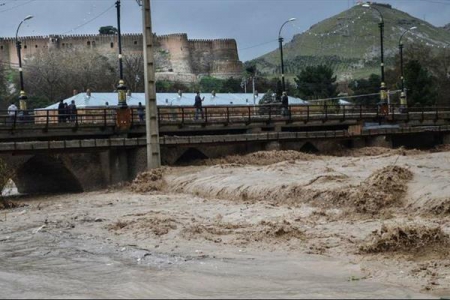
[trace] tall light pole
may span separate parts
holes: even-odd
[[[400,59],[401,79],[401,88],[400,105],[400,109],[402,113],[406,108],[407,104],[407,99],[405,91],[404,69],[403,58],[403,44],[402,39],[404,35],[410,31],[417,29],[415,26],[410,28],[403,32],[399,39],[399,45]]]
[[[384,61],[384,19],[382,14],[380,10],[373,4],[368,3],[364,3],[362,6],[367,8],[371,8],[375,10],[379,13],[380,17],[379,27],[380,33],[380,37],[381,55],[380,53],[381,59],[381,79],[380,96],[380,100],[381,104],[385,104],[387,97],[385,82]]]
[[[16,34],[16,44],[17,52],[19,63],[20,86],[21,92],[20,90],[19,103],[20,110],[26,111],[27,107],[26,102],[27,98],[26,94],[24,90],[23,69],[22,69],[21,48],[21,43],[18,39],[18,36],[19,30],[22,24],[33,17],[31,14],[21,21],[17,29]]]
[[[118,53],[119,63],[119,82],[117,87],[118,95],[118,107],[121,108],[127,108],[126,96],[127,88],[123,79],[123,73],[122,50],[121,27],[121,2],[122,1],[118,0],[116,2],[117,13],[118,35],[118,47],[119,55]]]
[[[285,22],[284,22],[279,31],[279,39],[278,37],[279,43],[280,52],[281,64],[281,71],[282,81],[282,85],[283,93],[285,90],[285,85],[284,70],[283,51],[282,45],[283,41],[283,39],[281,36],[281,32],[284,26],[288,23],[296,20],[296,18],[290,18],[290,19]]]

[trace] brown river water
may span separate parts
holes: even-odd
[[[116,247],[107,242],[103,242],[93,238],[77,237],[67,233],[33,232],[30,228],[23,231],[0,235],[0,282],[1,298],[344,298],[422,298],[426,296],[398,286],[392,286],[371,281],[349,281],[350,276],[360,276],[358,267],[342,263],[329,258],[309,255],[294,257],[288,257],[270,253],[262,253],[257,255],[237,254],[229,258],[224,257],[218,258],[209,256],[189,257],[162,254],[132,247]]]

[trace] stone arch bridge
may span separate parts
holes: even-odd
[[[172,110],[168,116],[163,111],[159,111],[160,140],[162,163],[167,165],[188,163],[195,159],[214,158],[232,154],[242,154],[261,150],[288,149],[312,152],[328,152],[340,147],[355,147],[372,146],[395,147],[403,145],[413,147],[427,147],[444,143],[450,143],[450,111],[424,112],[380,117],[377,112],[364,114],[359,110],[353,116],[349,113],[321,115],[277,116],[254,116],[246,113],[233,116],[227,108],[222,118],[217,117],[217,111],[201,120],[194,120],[188,115],[178,115],[174,118]],[[45,122],[21,122],[17,120],[2,119],[0,111],[0,157],[11,171],[11,176],[20,193],[32,194],[41,193],[90,191],[104,188],[109,185],[131,180],[139,173],[146,169],[146,153],[145,124],[135,120],[130,129],[125,132],[117,130],[113,121],[105,118],[111,114],[105,112],[100,114],[101,118],[98,122],[52,123],[48,113]],[[377,126],[364,127],[364,124],[377,124]]]

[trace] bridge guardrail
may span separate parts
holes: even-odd
[[[437,106],[429,107],[411,107],[405,112],[400,112],[399,105],[389,105],[386,113],[382,113],[378,105],[289,105],[286,110],[280,104],[271,105],[219,106],[206,106],[196,116],[196,108],[183,106],[158,106],[158,118],[160,125],[171,124],[202,123],[233,123],[270,122],[276,120],[292,121],[297,120],[307,122],[311,120],[338,120],[372,118],[384,117],[393,120],[400,118],[424,120],[425,117],[439,119],[442,115],[450,116],[450,107]],[[116,107],[108,108],[87,108],[77,109],[76,113],[59,113],[57,109],[51,110],[35,110],[17,111],[0,110],[0,128],[13,129],[20,126],[41,125],[45,127],[69,125],[70,126],[88,125],[99,126],[114,126],[116,121]],[[144,114],[135,107],[131,107],[132,125],[144,123]]]

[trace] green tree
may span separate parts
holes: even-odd
[[[190,88],[182,82],[176,81],[175,82],[166,80],[159,80],[157,81],[156,82],[156,92],[161,93],[175,93],[179,91],[184,92],[188,91]]]
[[[274,92],[270,89],[269,89],[260,100],[259,102],[260,106],[262,104],[266,104],[273,103],[277,100],[274,101],[273,96],[272,96]]]
[[[379,102],[379,94],[381,83],[381,77],[376,74],[371,74],[368,79],[362,79],[353,81],[349,84],[349,88],[353,90],[355,96],[362,95],[374,94],[376,95],[355,98],[355,103],[362,104],[374,104]]]
[[[237,93],[242,91],[241,82],[241,80],[236,78],[231,77],[227,79],[223,82],[221,93]]]
[[[407,90],[408,102],[413,105],[434,105],[436,102],[436,95],[437,97],[435,81],[433,77],[428,70],[423,67],[417,60],[410,60],[405,66],[405,83]]]
[[[5,68],[1,60],[0,62],[0,100],[1,102],[5,102],[5,98],[7,97],[7,87],[8,83],[7,80],[7,76]]]
[[[101,26],[99,30],[99,34],[112,35],[116,34],[118,33],[118,29],[113,26]]]
[[[207,76],[201,78],[199,83],[201,91],[209,93],[213,91],[213,90],[216,92],[222,92],[223,82],[224,81],[213,77]]]
[[[300,98],[309,100],[335,97],[337,88],[336,79],[337,79],[332,69],[325,65],[320,65],[318,66],[310,66],[303,69],[299,75],[294,79],[297,85],[297,94]]]

